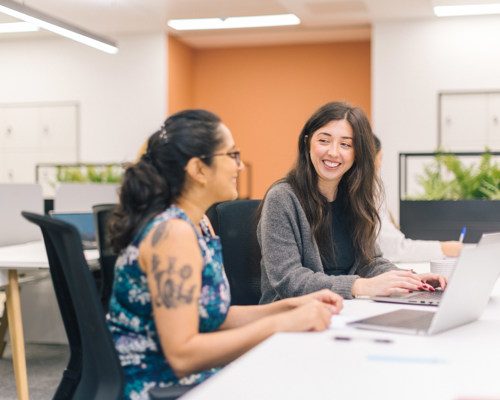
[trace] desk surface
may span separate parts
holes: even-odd
[[[455,399],[500,399],[500,282],[497,282],[493,295],[480,320],[430,337],[395,334],[358,330],[345,325],[347,321],[400,308],[428,307],[378,303],[367,300],[349,300],[344,302],[344,308],[340,315],[332,317],[331,329],[321,333],[284,333],[275,335],[227,366],[217,374],[184,396],[182,400],[215,399],[259,399],[263,400],[298,399]],[[376,343],[373,339],[390,339],[392,343]],[[335,340],[335,336],[350,337],[351,341]],[[413,269],[421,271],[426,268],[425,264]]]
[[[45,247],[43,241],[35,241],[17,245],[4,246],[0,247],[0,269],[15,269],[19,270],[24,269],[32,269],[49,268]],[[96,262],[98,260],[99,256],[98,250],[84,250],[85,256],[89,265]]]

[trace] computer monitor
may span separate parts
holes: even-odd
[[[80,234],[82,240],[82,244],[85,249],[93,249],[97,248],[95,227],[94,220],[93,212],[66,211],[51,211],[50,214],[52,217],[63,221],[68,223],[74,225]]]

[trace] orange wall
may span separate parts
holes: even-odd
[[[346,101],[361,107],[370,115],[370,41],[319,44],[271,46],[192,50],[192,107],[210,109],[219,115],[232,132],[237,145],[241,148],[243,160],[252,165],[252,198],[261,198],[272,183],[286,174],[295,160],[298,135],[307,118],[320,106],[329,101],[339,100]],[[172,92],[175,86],[170,85],[169,98],[185,97],[185,94]],[[180,110],[169,106],[169,112]],[[168,81],[177,80],[171,74]],[[174,58],[169,64],[177,63]]]
[[[168,70],[167,83],[168,81],[167,100],[168,107],[167,114],[169,115],[177,111],[193,107],[193,89],[194,59],[194,50],[172,37],[168,35]]]

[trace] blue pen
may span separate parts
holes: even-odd
[[[466,231],[466,227],[464,226],[462,229],[461,233],[459,237],[459,242],[463,243],[463,242],[465,235]]]

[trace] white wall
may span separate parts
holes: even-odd
[[[82,162],[117,162],[134,160],[140,147],[148,135],[154,132],[165,119],[167,107],[167,41],[164,33],[134,36],[116,37],[120,50],[116,55],[110,55],[64,38],[49,38],[41,40],[16,40],[0,42],[0,103],[52,102],[71,101],[80,103],[80,145]]]
[[[398,152],[434,151],[438,143],[438,93],[443,91],[500,90],[500,16],[437,19],[400,22],[383,22],[375,24],[372,35],[372,115],[374,131],[381,139],[384,152],[382,175],[385,184],[388,206],[398,220],[399,214],[398,177]]]

